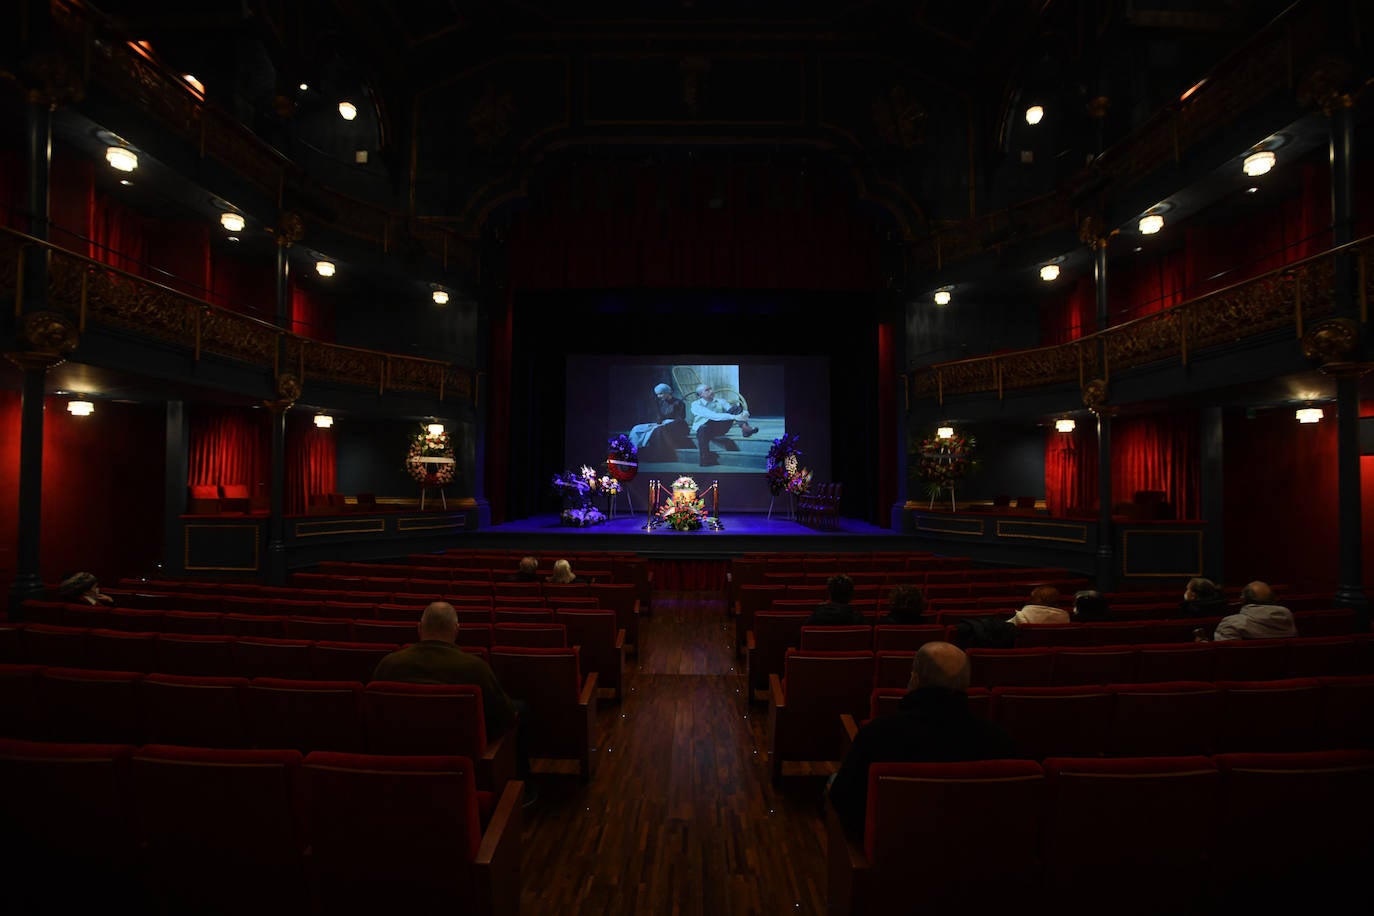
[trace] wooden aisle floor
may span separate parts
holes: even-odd
[[[718,599],[656,598],[652,614],[640,620],[641,654],[627,658],[627,693],[622,703],[600,700],[598,719],[600,766],[590,783],[534,762],[540,800],[525,812],[522,912],[529,914],[656,914],[690,916],[821,914],[825,908],[825,829],[819,801],[823,776],[789,779],[781,791],[771,785],[765,765],[766,707],[745,708],[743,661],[734,656],[733,627]]]

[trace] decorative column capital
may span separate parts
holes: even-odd
[[[1335,377],[1357,377],[1370,371],[1370,365],[1353,360],[1358,351],[1359,329],[1353,318],[1337,317],[1323,320],[1310,327],[1302,337],[1301,345],[1303,356],[1319,364],[1319,371]]]
[[[21,317],[18,332],[19,341],[26,347],[22,350],[5,353],[5,358],[22,370],[47,369],[62,364],[79,345],[79,334],[76,324],[66,316],[53,312],[40,311],[26,313]]]
[[[32,52],[17,68],[24,87],[25,100],[32,104],[43,105],[51,110],[63,105],[71,105],[81,102],[85,96],[83,77],[79,66],[65,55],[54,49],[46,49]]]
[[[1110,409],[1107,404],[1108,392],[1108,383],[1102,379],[1094,379],[1087,382],[1082,388],[1082,400],[1085,406],[1096,415],[1101,416]]]
[[[1354,71],[1351,62],[1342,56],[1326,55],[1316,60],[1298,82],[1296,95],[1300,104],[1320,110],[1328,117],[1341,108],[1353,108],[1354,99],[1349,89],[1354,77]]]
[[[276,238],[277,245],[287,249],[304,236],[304,224],[302,218],[297,214],[291,211],[282,211],[279,217]]]
[[[279,415],[290,409],[299,398],[302,392],[302,384],[295,374],[287,373],[280,373],[276,379],[276,392],[278,396],[275,400],[266,400],[261,403],[275,415]]]

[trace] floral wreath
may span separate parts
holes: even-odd
[[[770,491],[775,497],[784,492],[800,495],[805,494],[809,489],[813,473],[800,465],[801,452],[797,447],[798,436],[794,434],[785,434],[773,441],[767,456],[766,467],[766,476]]]
[[[974,452],[976,441],[974,436],[957,433],[947,438],[931,437],[921,442],[919,471],[921,476],[933,490],[948,487],[974,469]]]
[[[593,467],[582,465],[577,472],[567,471],[553,476],[552,483],[556,490],[572,496],[580,501],[582,505],[563,508],[560,516],[562,524],[581,527],[604,523],[607,519],[606,515],[592,503],[592,495],[599,493],[609,496],[621,492],[622,488],[621,482],[611,476],[599,476]]]
[[[638,449],[627,434],[621,434],[612,438],[608,441],[607,464],[609,474],[617,480],[628,482],[636,476],[638,468],[637,459]]]
[[[444,486],[453,480],[456,472],[455,455],[448,432],[431,433],[423,426],[412,438],[405,464],[408,475],[417,483],[427,486]],[[423,462],[421,458],[448,458],[448,462]]]

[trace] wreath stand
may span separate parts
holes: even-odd
[[[932,509],[936,500],[944,490],[948,490],[951,504],[951,512],[957,512],[954,481],[952,478],[948,483],[936,485],[930,488],[931,498],[928,506],[928,510]],[[962,457],[963,453],[954,453],[937,450],[924,451],[925,457],[934,458],[937,464],[943,464],[952,465],[957,457]]]
[[[421,483],[419,508],[422,512],[425,507],[425,501],[427,490],[438,490],[443,508],[447,510],[445,490],[442,485],[438,484],[436,474],[433,469],[429,469],[426,480]],[[425,456],[417,459],[419,463],[427,465],[455,465],[455,459],[441,456]]]
[[[796,502],[795,495],[789,491],[787,492],[788,500],[788,507],[787,520],[792,521],[796,521]],[[770,502],[768,512],[766,518],[770,520],[777,494],[770,495]]]
[[[952,483],[947,486],[943,486],[932,488],[930,503],[927,510],[933,509],[934,502],[941,492],[948,489],[951,503],[951,512],[957,512],[955,497],[955,489]]]

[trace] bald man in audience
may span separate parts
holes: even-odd
[[[947,642],[929,642],[916,651],[908,690],[896,713],[871,720],[860,729],[829,790],[830,801],[845,828],[854,836],[862,838],[867,804],[869,767],[876,762],[941,762],[1007,758],[1015,755],[1011,738],[1000,725],[974,715],[968,708],[967,693],[970,681],[970,662],[964,651]]]
[[[1286,638],[1297,636],[1293,615],[1288,608],[1275,604],[1272,587],[1261,581],[1253,581],[1244,587],[1242,594],[1243,605],[1238,613],[1225,617],[1218,623],[1213,636],[1214,640]]]
[[[503,735],[517,720],[517,707],[505,693],[487,662],[461,649],[455,644],[458,628],[456,611],[450,603],[440,601],[431,603],[424,609],[418,627],[419,641],[389,654],[379,662],[372,677],[372,681],[394,681],[425,684],[458,684],[478,686],[482,691],[486,732],[493,737]]]

